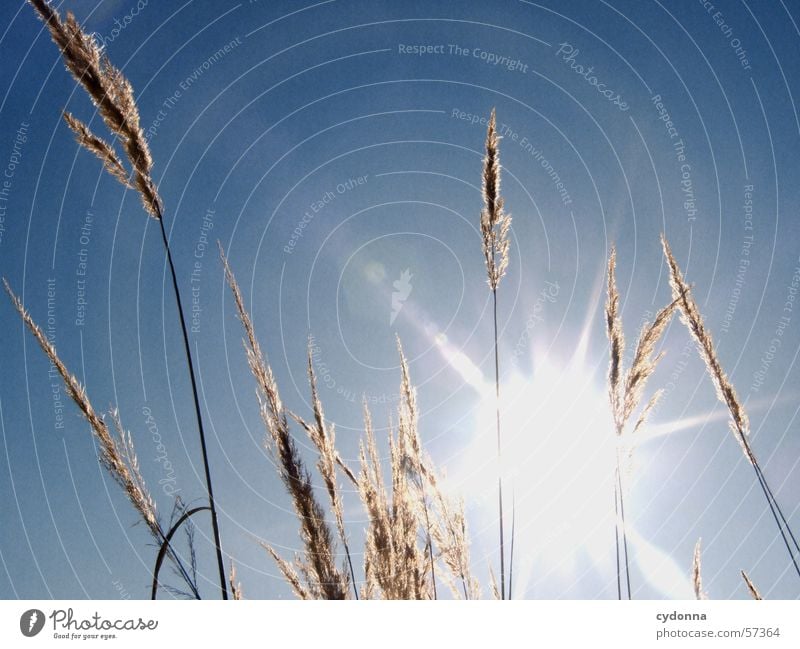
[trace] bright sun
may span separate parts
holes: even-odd
[[[615,437],[612,431],[606,395],[596,387],[594,372],[576,360],[557,365],[542,355],[530,379],[516,373],[504,378],[501,387],[501,426],[506,524],[510,525],[512,501],[516,520],[515,537],[518,549],[524,546],[525,554],[519,553],[518,574],[520,578],[533,567],[524,557],[536,557],[539,564],[564,576],[575,572],[577,546],[588,553],[593,564],[602,564],[614,560],[608,554],[613,532],[613,472],[615,464]],[[494,384],[489,382],[464,354],[440,339],[438,348],[446,360],[482,397],[475,416],[472,436],[466,450],[448,470],[453,487],[461,492],[471,507],[472,523],[480,535],[491,539],[497,523],[497,446]]]
[[[591,570],[598,578],[598,597],[604,585],[614,578],[614,475],[617,438],[613,431],[607,395],[597,379],[598,371],[584,363],[584,354],[577,350],[572,359],[557,363],[544,352],[538,355],[531,378],[514,372],[501,382],[501,424],[506,535],[510,537],[512,504],[515,518],[514,591],[520,596],[533,596],[545,584],[559,583],[559,593],[585,579]],[[470,525],[480,540],[478,552],[485,552],[490,563],[496,563],[497,541],[497,453],[495,388],[465,354],[442,339],[436,340],[439,351],[452,368],[481,396],[465,451],[454,455],[447,468],[449,486],[469,504]],[[631,551],[645,561],[638,567],[643,577],[660,591],[685,597],[687,585],[683,572],[669,557],[639,536],[630,520],[628,528]],[[462,448],[465,440],[461,436],[458,447]],[[621,449],[623,458],[627,458],[627,450]],[[626,490],[632,479],[628,474]]]

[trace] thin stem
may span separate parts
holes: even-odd
[[[509,566],[509,578],[508,599],[512,600],[513,570],[514,551],[515,541],[515,495],[514,486],[512,482],[512,512],[510,555]]]
[[[181,576],[191,590],[196,600],[202,599],[197,588],[196,579],[194,580],[190,577],[186,568],[178,555],[172,547],[169,541],[170,537],[163,534],[163,531],[158,531],[162,539],[162,546],[164,543],[167,547],[167,553],[177,566]]]
[[[615,547],[617,583],[618,600],[622,601],[621,580],[620,544],[619,541],[619,496],[618,483],[615,475],[614,484],[614,500],[615,522]]]
[[[502,469],[503,471],[500,426],[500,394],[499,371],[498,332],[497,309],[497,292],[495,287],[492,291],[493,299],[494,346],[495,368],[496,410],[497,446],[498,462],[498,497],[500,537],[500,566],[501,588],[501,599],[505,600],[505,564],[504,541],[503,505],[502,488]]]
[[[430,525],[428,509],[424,491],[422,491],[423,504],[426,522],[427,534],[427,542],[431,567],[431,574],[433,594],[434,600],[438,600],[436,585],[435,568],[432,545],[430,530]]]
[[[200,439],[209,504],[211,512],[212,524],[220,581],[222,600],[228,600],[227,583],[222,554],[217,514],[213,492],[205,437],[193,362],[184,313],[181,300],[179,288],[163,217],[159,208],[157,217],[170,271],[181,327],[186,357],[190,376],[195,412]]]
[[[211,509],[208,507],[202,506],[184,512],[175,524],[169,530],[166,535],[160,532],[163,539],[156,561],[154,569],[151,596],[152,601],[156,599],[159,582],[158,578],[161,566],[166,555],[174,552],[170,545],[171,539],[181,526],[192,516],[197,512]],[[201,599],[196,589],[188,578],[188,575],[184,575],[195,595],[196,599]],[[185,569],[179,559],[177,559],[183,573],[185,573]]]
[[[752,460],[751,465],[752,465],[762,491],[766,499],[773,518],[778,528],[795,570],[800,577],[800,567],[784,530],[784,524],[796,548],[797,548],[797,542],[780,507],[771,490],[756,458],[750,447],[748,442],[742,431],[737,428],[737,433],[742,443],[748,451],[748,455]],[[780,519],[777,513],[780,512]]]
[[[779,516],[785,527],[797,552],[800,553],[800,547],[783,512],[772,491],[760,466],[760,463],[756,462],[754,466],[764,485],[769,494],[769,496],[775,506]]]
[[[343,543],[350,571],[355,599],[359,601],[359,595],[356,583],[355,575],[350,553],[347,541],[343,538]]]
[[[619,492],[620,514],[622,525],[622,532],[625,566],[626,584],[629,601],[632,597],[631,594],[630,573],[628,552],[627,535],[624,508],[624,503],[623,490],[621,480],[621,473],[618,468],[617,473],[617,477],[619,485]]]

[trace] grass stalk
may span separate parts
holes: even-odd
[[[623,365],[625,345],[620,306],[620,298],[616,282],[616,250],[612,247],[608,262],[607,277],[607,297],[605,309],[606,326],[610,355],[608,378],[608,392],[616,439],[616,465],[614,477],[615,503],[615,545],[616,551],[618,600],[623,598],[621,572],[624,563],[627,600],[632,598],[630,570],[622,477],[622,464],[620,456],[620,440],[624,434],[634,435],[644,424],[663,393],[657,390],[647,403],[640,409],[646,385],[662,357],[663,353],[656,353],[656,348],[667,327],[677,306],[677,298],[658,311],[652,322],[644,325],[638,337],[630,367],[626,371]],[[640,413],[630,432],[628,424],[637,409]]]
[[[481,212],[480,219],[483,252],[488,276],[488,283],[492,293],[493,313],[493,342],[495,374],[496,420],[498,470],[498,498],[500,561],[500,590],[501,600],[506,598],[504,529],[502,475],[503,468],[500,420],[500,380],[498,338],[498,311],[497,288],[508,267],[509,259],[509,231],[512,217],[504,211],[504,202],[500,192],[499,137],[496,130],[496,114],[493,108],[488,122],[483,165],[482,192],[484,206]]]
[[[61,51],[63,60],[68,70],[83,87],[96,107],[105,124],[121,144],[131,169],[127,170],[113,147],[92,132],[86,124],[66,111],[63,116],[66,123],[73,132],[78,144],[99,158],[107,172],[125,187],[137,191],[147,213],[158,221],[169,268],[182,332],[185,354],[191,382],[193,400],[201,447],[207,493],[209,502],[222,599],[228,599],[227,583],[222,555],[217,512],[213,492],[205,435],[185,317],[172,256],[164,223],[162,203],[151,174],[153,161],[147,140],[141,128],[139,112],[131,84],[121,71],[112,65],[97,43],[94,37],[85,33],[70,11],[63,20],[47,0],[28,0],[51,34],[52,39]]]
[[[752,467],[755,475],[796,573],[800,578],[800,567],[795,551],[800,550],[793,532],[768,483],[758,460],[748,440],[750,425],[746,411],[718,358],[711,334],[707,329],[699,309],[685,281],[681,270],[663,233],[661,239],[664,254],[670,273],[670,283],[681,312],[681,319],[694,339],[700,356],[706,365],[707,373],[715,388],[718,400],[726,406],[730,417],[729,428],[742,449],[747,460]]]

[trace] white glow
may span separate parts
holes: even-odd
[[[435,336],[434,340],[440,353],[445,360],[459,375],[467,384],[474,388],[479,395],[494,394],[494,386],[489,384],[484,378],[481,371],[464,352],[458,349],[448,342],[447,335],[440,333]]]
[[[686,565],[680,565],[666,553],[656,547],[643,538],[634,530],[629,530],[629,540],[634,549],[633,555],[637,565],[638,571],[650,585],[667,598],[674,599],[694,599],[694,594],[689,575],[689,570],[691,566],[691,557],[686,556]]]
[[[506,534],[510,536],[512,497],[516,511],[515,591],[522,594],[534,572],[537,579],[546,579],[551,572],[563,578],[575,575],[577,552],[582,551],[598,569],[610,570],[613,562],[613,481],[615,438],[612,431],[605,394],[595,387],[590,370],[576,363],[556,364],[544,359],[536,367],[531,380],[514,373],[501,385],[501,424]],[[456,370],[482,393],[472,438],[450,473],[454,486],[471,506],[472,526],[478,526],[484,538],[493,538],[491,531],[497,524],[497,469],[496,404],[493,383],[477,379],[473,365],[468,371]],[[469,367],[460,360],[450,364]]]

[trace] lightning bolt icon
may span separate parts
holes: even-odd
[[[37,611],[33,611],[35,612],[32,612],[29,621],[29,633],[33,629],[38,619]]]

